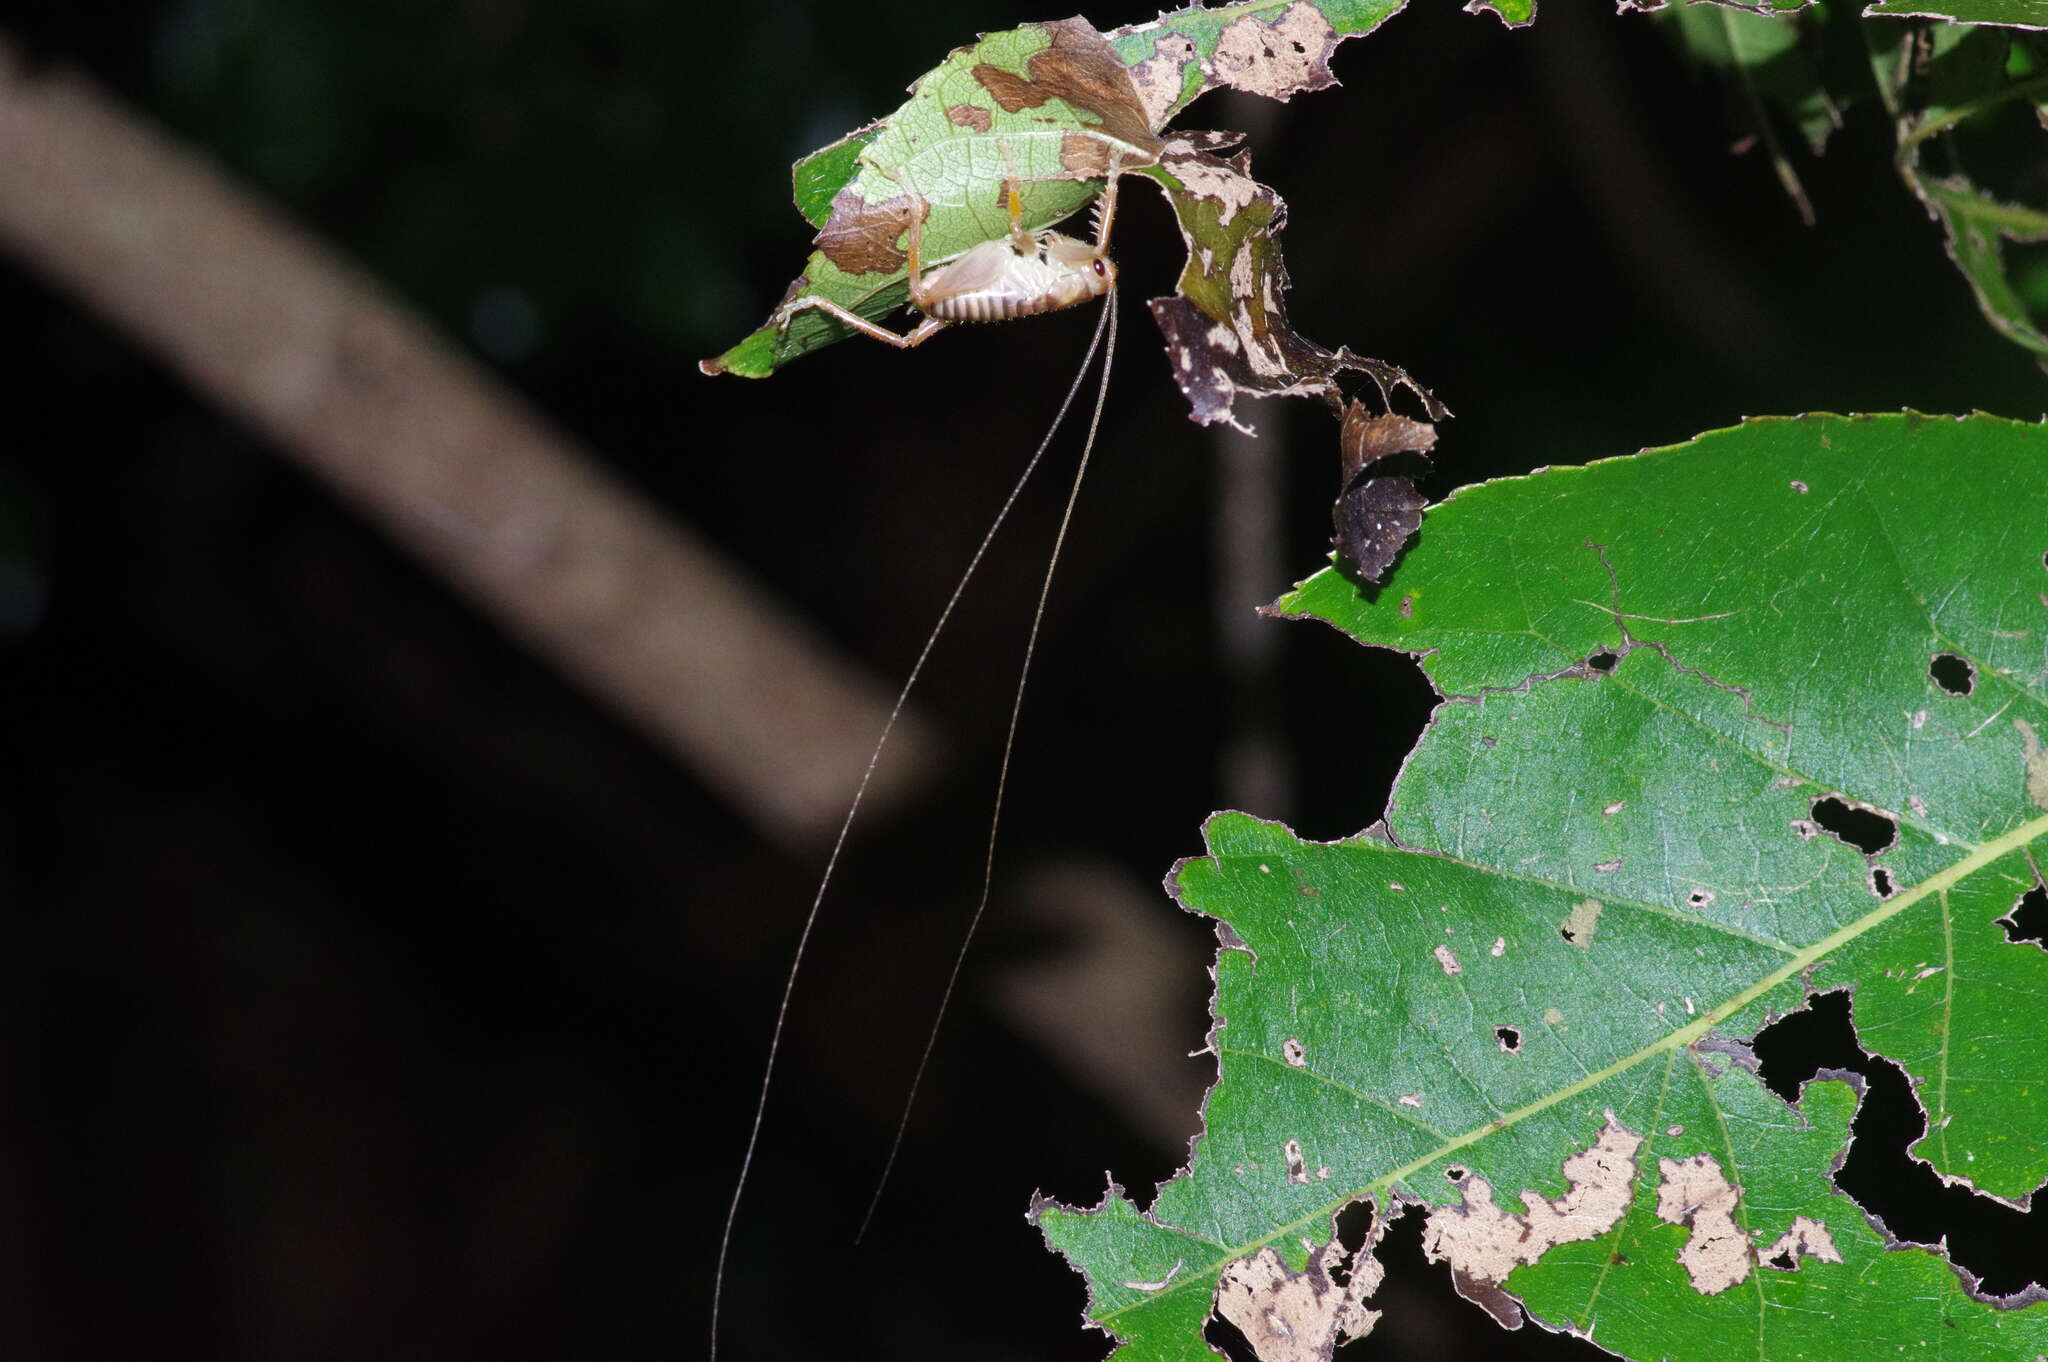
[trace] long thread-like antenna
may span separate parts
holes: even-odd
[[[1080,366],[1048,430],[1003,502],[942,609],[895,699],[837,834],[799,936],[776,1013],[758,1096],[739,1172],[725,1218],[714,1273],[707,1362],[716,1362],[723,1286],[737,1215],[758,1147],[777,1061],[800,969],[826,893],[867,790],[891,734],[935,646],[992,543],[1054,439],[1086,377],[1107,332],[1114,339],[1114,294],[1112,290]],[[1102,401],[1098,396],[1095,419],[1099,424]],[[1095,425],[1091,424],[1089,442],[1092,447]],[[1014,738],[1015,717],[1013,712],[1011,732]],[[1008,747],[1003,766],[1007,772]]]
[[[1044,573],[1019,671],[999,768],[988,833],[983,880],[978,901],[958,949],[900,1115],[890,1150],[854,1242],[859,1243],[872,1221],[901,1150],[916,1099],[934,1050],[939,1032],[975,936],[990,902],[998,831],[1029,673],[1052,585],[1097,436],[1107,396],[1115,351],[1117,294],[1113,287],[1105,297],[1104,312],[1109,339],[1090,425]]]

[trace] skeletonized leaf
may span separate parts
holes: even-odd
[[[1720,73],[1739,107],[1737,116],[1762,143],[1780,183],[1808,226],[1817,218],[1776,126],[1781,117],[1797,127],[1811,155],[1821,154],[1831,133],[1841,126],[1841,114],[1824,81],[1817,51],[1829,12],[1812,6],[1792,11],[1761,13],[1726,5],[1692,3],[1663,10],[1670,31],[1690,57]]]
[[[1241,813],[1210,820],[1207,855],[1182,863],[1168,882],[1184,904],[1220,923],[1212,1045],[1221,1067],[1191,1164],[1142,1211],[1115,1187],[1088,1211],[1039,1201],[1033,1218],[1089,1281],[1088,1317],[1120,1341],[1119,1360],[1200,1359],[1220,1280],[1273,1253],[1294,1274],[1332,1263],[1332,1216],[1353,1199],[1426,1214],[1425,1243],[1465,1293],[1508,1323],[1527,1313],[1632,1359],[1705,1362],[1926,1355],[1999,1362],[2048,1352],[2048,1293],[1991,1301],[1935,1247],[1894,1242],[1832,1183],[1859,1097],[1849,1081],[1817,1077],[1788,1105],[1759,1081],[1747,1041],[1817,991],[1850,989],[1859,1043],[1905,1068],[1929,1123],[1913,1154],[1978,1193],[2020,1203],[2048,1178],[2048,952],[2002,927],[2048,861],[2048,427],[1911,415],[1757,420],[1667,449],[1468,488],[1429,512],[1420,542],[1369,597],[1329,570],[1280,602],[1369,643],[1414,652],[1445,700],[1404,768],[1379,839],[1313,843]],[[1826,830],[1827,805],[1864,809],[1889,831],[1862,850]]]
[[[1152,300],[1149,306],[1165,338],[1172,371],[1198,423],[1236,422],[1232,411],[1235,396],[1321,396],[1340,409],[1335,377],[1346,370],[1368,373],[1385,388],[1398,382],[1414,390],[1435,418],[1443,409],[1395,366],[1352,354],[1347,348],[1327,351],[1288,328],[1284,310],[1288,279],[1276,237],[1287,221],[1285,205],[1275,192],[1251,179],[1247,153],[1227,160],[1213,153],[1237,142],[1235,134],[1183,133],[1170,137],[1157,165],[1137,172],[1158,182],[1168,196],[1189,254],[1174,295]]]

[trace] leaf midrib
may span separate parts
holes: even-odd
[[[1691,1045],[1720,1023],[1844,946],[1929,897],[1943,893],[1962,880],[2033,841],[2048,836],[2048,814],[2044,814],[1999,837],[1983,843],[1944,870],[1892,896],[1867,913],[1802,950],[1777,969],[1678,1030],[1601,1069],[1478,1128],[1447,1140],[1439,1147],[1257,1238],[1225,1249],[1220,1257],[1170,1286],[1095,1317],[1098,1323],[1107,1324],[1124,1314],[1200,1284],[1207,1285],[1227,1265],[1330,1219],[1341,1208],[1362,1197],[1371,1196],[1383,1214],[1386,1191],[1455,1152],[1541,1113],[1652,1058]]]

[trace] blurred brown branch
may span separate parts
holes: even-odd
[[[742,809],[766,833],[789,843],[813,839],[835,826],[887,711],[887,692],[824,646],[735,567],[610,477],[590,455],[305,232],[75,73],[30,70],[0,36],[0,246],[93,308],[341,494],[537,652],[629,717]],[[868,798],[885,803],[915,779],[934,747],[928,733],[907,714]]]

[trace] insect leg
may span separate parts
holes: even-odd
[[[788,316],[803,310],[818,310],[871,338],[900,349],[914,348],[945,327],[949,323],[926,317],[908,333],[899,334],[877,324],[828,299],[813,297],[800,300],[791,307]]]
[[[1106,254],[1115,212],[1120,173],[1116,155],[1112,154],[1104,190],[1096,201],[1096,224],[1095,247],[1097,254]]]

